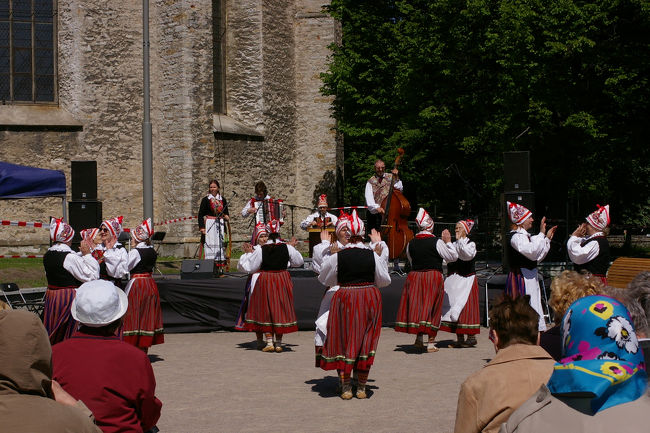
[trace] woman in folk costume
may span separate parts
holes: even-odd
[[[128,297],[128,309],[124,317],[123,329],[123,340],[139,348],[147,353],[150,346],[164,343],[163,325],[160,298],[157,286],[152,276],[157,257],[157,253],[151,244],[150,239],[154,232],[151,220],[149,217],[139,226],[131,230],[131,250],[128,254],[128,266],[130,273],[130,279],[125,290]]]
[[[477,279],[475,273],[476,244],[467,237],[474,225],[474,220],[462,220],[457,222],[455,229],[456,240],[453,245],[458,255],[458,260],[450,262],[448,260],[448,275],[444,283],[444,289],[445,293],[440,330],[457,334],[457,341],[453,347],[471,347],[477,344],[475,335],[480,333],[480,317]],[[464,335],[468,336],[466,341]]]
[[[567,250],[570,258],[574,265],[574,269],[579,272],[585,270],[601,279],[604,285],[608,285],[606,276],[610,260],[608,236],[610,222],[609,205],[602,207],[598,205],[598,209],[586,217],[586,223],[582,223],[573,233],[567,243]]]
[[[80,231],[80,234],[82,241],[86,241],[91,248],[91,255],[98,261],[103,256],[103,251],[98,247],[102,242],[101,240],[99,228],[88,228]]]
[[[294,308],[293,291],[293,284],[287,268],[287,264],[293,267],[303,266],[303,256],[294,248],[295,238],[289,243],[282,242],[279,235],[280,224],[278,220],[273,220],[266,226],[269,233],[269,240],[260,249],[255,249],[249,244],[244,244],[245,253],[253,253],[240,268],[246,272],[252,274],[259,271],[259,277],[252,287],[245,322],[245,330],[265,333],[266,345],[262,350],[266,352],[282,352],[282,338],[284,334],[298,331],[297,320]]]
[[[70,314],[70,306],[75,297],[75,289],[85,282],[99,279],[99,266],[97,262],[91,255],[93,246],[85,240],[80,243],[80,254],[75,253],[70,246],[75,233],[71,226],[60,219],[52,218],[50,224],[50,237],[53,244],[44,255],[43,262],[48,283],[45,299],[43,321],[52,345],[69,338],[76,329],[77,323]]]
[[[391,281],[388,271],[388,262],[378,254],[379,245],[374,251],[362,243],[365,229],[362,219],[361,221],[354,210],[349,223],[350,241],[342,249],[325,260],[322,265],[319,280],[323,284],[330,287],[339,286],[331,301],[327,326],[327,336],[321,353],[318,357],[320,369],[329,370],[337,370],[341,383],[341,398],[347,400],[352,398],[351,374],[353,369],[358,379],[356,398],[363,399],[367,397],[365,388],[370,368],[373,364],[382,324],[382,301],[378,287],[386,287]],[[374,229],[370,235],[372,243],[379,244],[382,236]]]
[[[433,234],[434,221],[424,209],[420,207],[416,220],[420,231],[408,244],[406,250],[408,259],[411,264],[411,270],[408,274],[402,294],[395,324],[395,331],[412,334],[416,334],[415,348],[437,353],[438,349],[434,343],[440,324],[444,295],[442,269],[443,260],[448,262],[457,260],[458,256],[456,250],[451,242],[451,236],[448,230],[444,229],[439,240]],[[426,348],[422,339],[426,333],[428,337],[428,343]]]
[[[251,293],[259,276],[259,271],[248,275],[245,287],[244,299],[242,301],[235,324],[235,330],[246,331],[245,327],[246,315],[248,308]],[[268,240],[268,231],[263,223],[258,223],[255,227],[253,234],[251,243],[253,250],[260,249]],[[250,267],[253,252],[249,252],[242,255],[238,261],[238,271],[243,272]],[[262,331],[256,331],[257,343],[257,348],[260,350],[264,349],[266,345],[264,340]]]
[[[335,233],[336,240],[333,243],[329,232],[323,230],[321,233],[321,243],[315,246],[313,251],[312,264],[314,272],[320,274],[321,269],[324,261],[337,252],[344,248],[349,242],[351,236],[352,216],[342,211],[337,221]],[[327,325],[331,301],[339,286],[335,286],[327,287],[320,304],[319,310],[315,324],[316,328],[315,337],[316,359],[316,366],[319,367],[319,357],[327,335]],[[388,260],[388,248],[384,241],[379,240],[382,258],[386,261]],[[371,242],[369,247],[374,250],[378,244]]]
[[[534,221],[531,211],[525,207],[516,203],[506,202],[511,223],[511,230],[507,235],[506,256],[510,269],[506,282],[505,293],[513,297],[529,294],[531,307],[539,314],[539,331],[547,330],[541,302],[540,288],[537,277],[537,264],[545,258],[550,248],[550,242],[557,228],[555,225],[546,232],[546,218],[543,217],[540,226],[540,232],[532,237],[528,232]]]
[[[100,278],[106,280],[113,282],[116,286],[123,288],[122,279],[128,275],[128,252],[118,240],[119,236],[123,232],[122,225],[123,217],[120,216],[103,221],[99,230],[102,243],[97,247],[101,252],[101,256],[98,261],[100,266]]]
[[[198,216],[198,223],[201,234],[201,240],[200,244],[201,250],[199,256],[203,259],[213,259],[216,273],[222,276],[227,262],[226,256],[225,221],[229,220],[228,206],[226,200],[219,192],[220,186],[218,180],[214,179],[209,182],[209,194],[203,198],[200,204]]]

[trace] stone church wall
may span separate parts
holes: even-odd
[[[306,234],[297,228],[320,192],[327,192],[333,204],[342,168],[342,146],[334,131],[334,122],[330,115],[331,100],[320,95],[320,73],[325,71],[329,44],[338,39],[338,25],[321,11],[321,2],[309,0],[226,0],[226,119],[214,115],[212,73],[212,0],[160,0],[150,2],[151,74],[151,120],[153,128],[154,214],[155,222],[197,214],[200,198],[206,194],[208,179],[219,179],[224,197],[230,199],[233,239],[242,241],[250,236],[250,223],[238,215],[259,179],[265,181],[271,194],[301,207],[295,209],[293,233],[306,240]],[[0,132],[0,159],[12,163],[64,170],[70,195],[70,160],[98,160],[98,195],[103,205],[104,218],[124,214],[125,226],[132,227],[142,220],[142,30],[141,3],[58,0],[59,29],[58,34],[59,106],[84,125],[81,130],[17,128]],[[0,219],[46,221],[49,215],[61,216],[60,199],[31,200],[0,201]],[[47,230],[9,227],[0,229],[0,254],[44,251],[48,242]],[[161,254],[192,257],[199,241],[196,220],[156,227],[167,233]],[[240,124],[247,134],[222,133],[220,118]],[[291,235],[291,211],[282,235]]]

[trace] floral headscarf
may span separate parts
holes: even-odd
[[[547,386],[553,395],[590,396],[593,413],[620,404],[635,400],[645,393],[647,376],[642,352],[627,309],[615,299],[604,296],[587,296],[571,304],[562,321],[563,359],[554,365],[554,371]]]

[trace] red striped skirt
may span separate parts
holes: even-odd
[[[297,319],[294,308],[293,285],[289,272],[284,270],[282,271],[261,271],[249,300],[245,321],[244,330],[249,331],[282,334],[292,333],[298,331]]]
[[[140,348],[147,348],[153,345],[164,343],[164,337],[162,315],[159,292],[156,284],[151,274],[132,274],[132,282],[128,296],[129,305],[125,315],[122,330],[123,340],[128,343]]]
[[[440,325],[444,294],[444,285],[442,274],[436,270],[428,270],[424,271],[410,271],[404,286],[396,318],[395,331],[413,334],[425,333],[434,338]]]
[[[458,318],[458,322],[450,322],[442,321],[439,330],[457,334],[475,335],[480,333],[480,319],[479,298],[477,277],[475,276],[471,290],[466,303]]]
[[[43,323],[48,333],[51,345],[55,344],[71,337],[78,327],[78,322],[73,319],[70,308],[73,301],[76,295],[76,288],[66,288],[52,289],[48,288],[45,295],[43,318]]]
[[[360,287],[341,287],[334,295],[331,302],[327,326],[327,338],[318,357],[318,366],[325,370],[341,370],[348,374],[353,370],[369,370],[373,363],[381,331],[382,319],[382,303],[380,291],[375,286],[362,286]]]
[[[505,290],[505,294],[510,297],[515,298],[519,296],[524,296],[526,293],[525,280],[522,273],[509,272],[507,276]]]

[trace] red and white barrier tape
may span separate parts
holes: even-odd
[[[4,259],[11,258],[15,259],[18,258],[41,258],[44,256],[40,255],[0,255],[0,259]]]
[[[154,226],[164,225],[177,222],[188,220],[197,219],[199,218],[196,216],[191,216],[187,217],[177,218],[169,220],[156,223],[154,223]]]
[[[28,227],[45,228],[49,229],[49,224],[44,223],[40,222],[34,222],[16,221],[4,220],[0,220],[0,225],[8,225],[15,226]]]
[[[336,207],[326,209],[328,210],[338,210],[355,209],[368,209],[368,207],[366,206],[345,206],[343,207]]]

